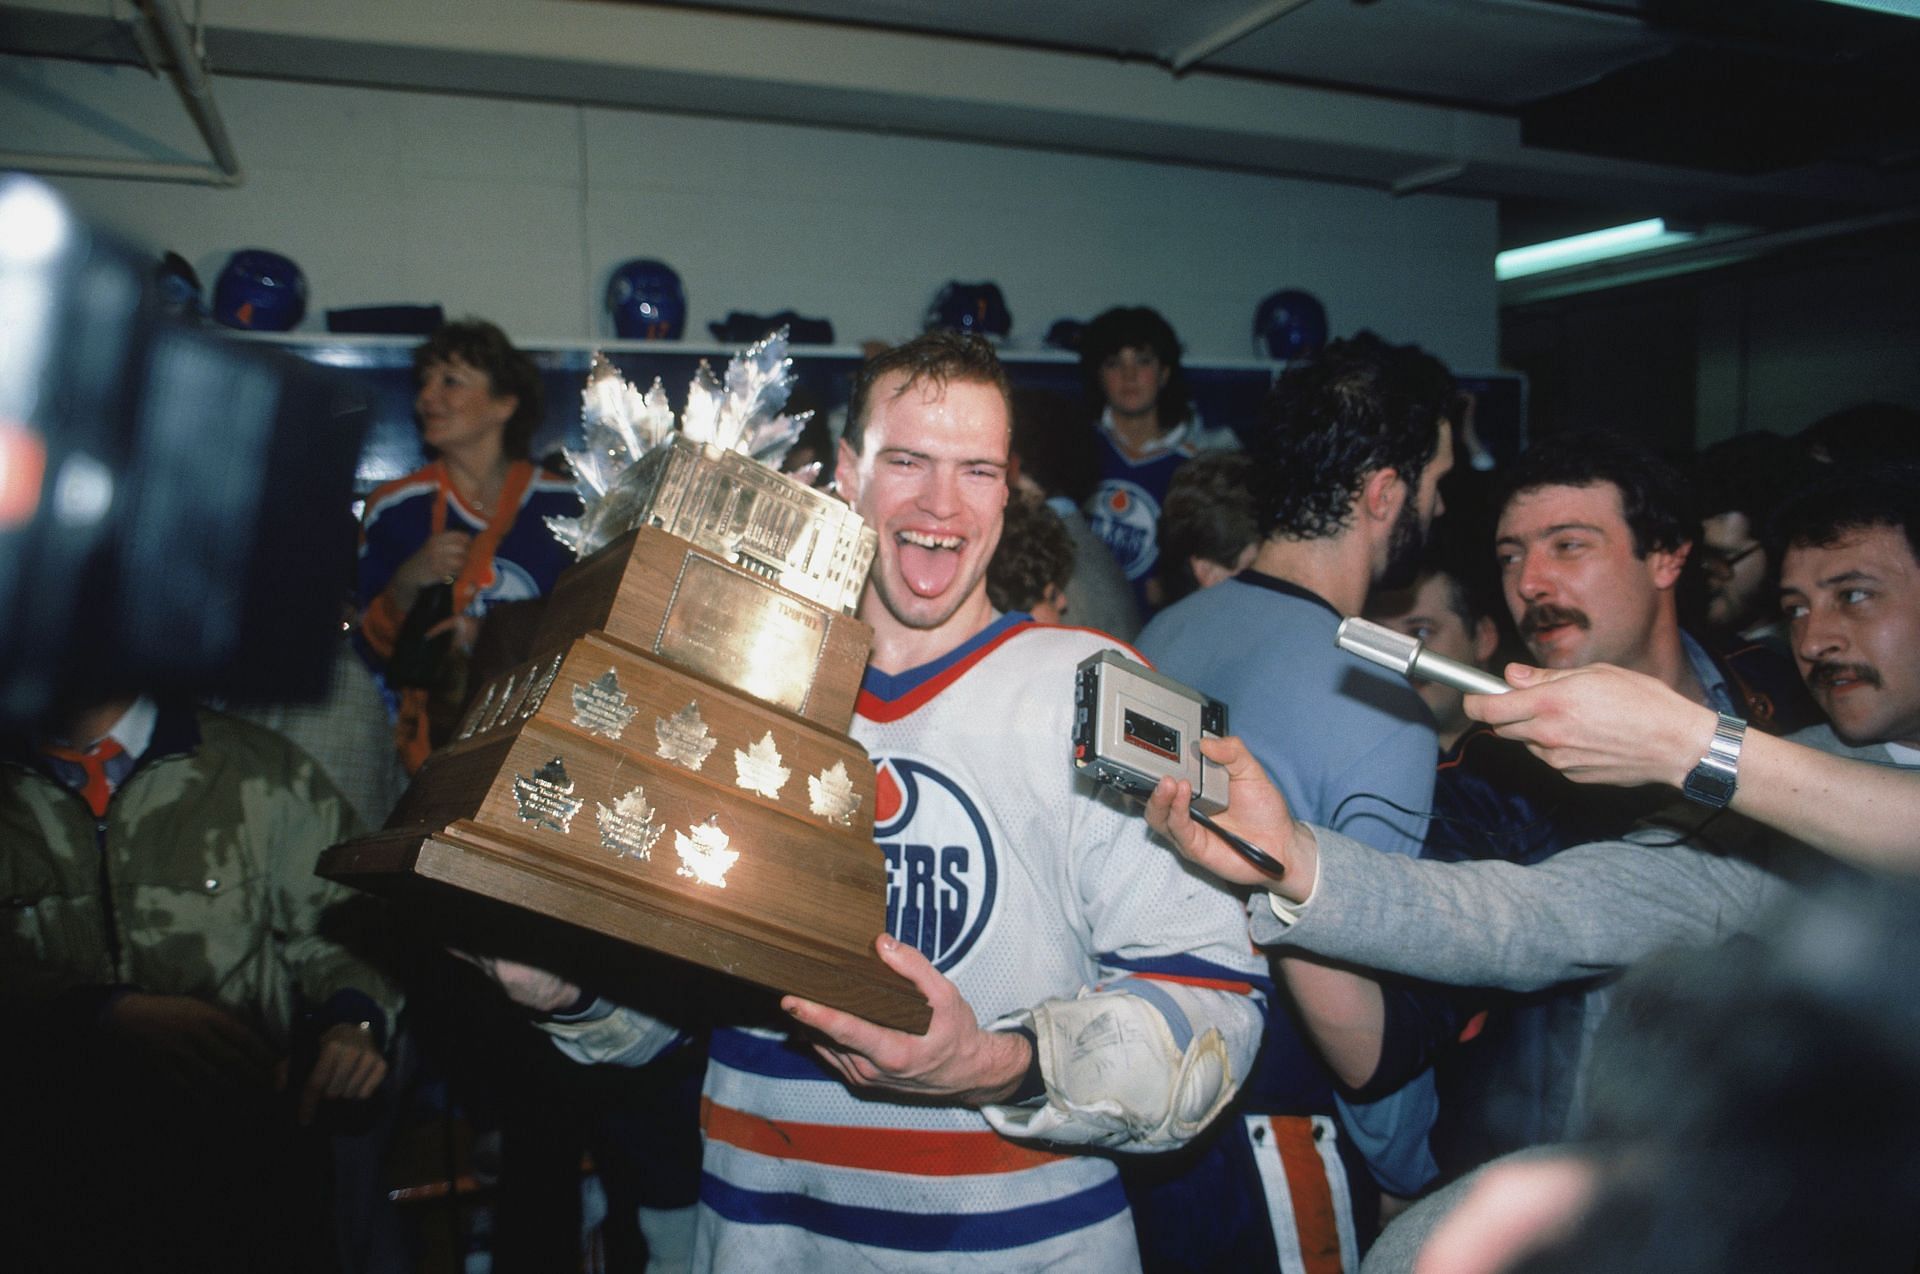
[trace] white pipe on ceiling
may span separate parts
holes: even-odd
[[[213,158],[210,164],[117,158],[55,155],[27,152],[0,152],[0,168],[54,175],[156,181],[231,187],[242,183],[242,167],[215,100],[205,67],[172,0],[133,0],[136,11],[129,24],[134,40],[150,70],[168,75]]]
[[[231,186],[237,184],[237,179],[228,176],[212,164],[52,155],[28,152],[0,152],[0,170],[23,171],[51,175],[93,177]]]
[[[163,46],[172,59],[171,75],[224,180],[216,184],[237,185],[242,177],[240,160],[227,132],[202,61],[196,53],[186,28],[171,0],[135,0],[140,10],[154,25]]]
[[[1168,60],[1172,71],[1179,73],[1305,4],[1309,0],[1268,0],[1254,6],[1236,18],[1171,55]]]

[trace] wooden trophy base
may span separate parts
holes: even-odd
[[[859,745],[796,712],[771,707],[600,633],[589,633],[502,676],[469,712],[460,739],[429,757],[384,830],[333,847],[321,857],[320,874],[384,895],[456,905],[459,895],[492,900],[916,1033],[926,1030],[931,1008],[913,986],[879,961],[872,942],[887,927],[885,858],[871,839],[874,771]]]
[[[482,824],[462,823],[422,839],[415,831],[378,832],[329,849],[321,874],[416,906],[458,914],[463,896],[499,903],[622,943],[664,953],[714,971],[735,976],[774,992],[797,994],[895,1029],[923,1034],[931,1009],[916,991],[877,959],[870,936],[862,951],[851,951],[786,930],[745,931],[735,923],[720,924],[700,909],[676,909],[655,892],[635,888],[621,875],[567,862],[494,834]]]

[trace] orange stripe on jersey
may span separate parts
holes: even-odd
[[[702,1127],[707,1137],[747,1151],[772,1157],[849,1168],[941,1177],[1016,1172],[1063,1160],[1066,1156],[1033,1150],[1010,1141],[987,1129],[976,1132],[938,1132],[906,1129],[853,1127],[769,1120],[701,1098]]]
[[[1227,991],[1250,996],[1254,992],[1254,986],[1245,981],[1179,975],[1157,972],[1132,971],[1130,977]]]
[[[1312,1118],[1276,1116],[1268,1120],[1287,1180],[1305,1274],[1343,1274],[1335,1205],[1326,1177],[1326,1167],[1314,1142]]]
[[[362,528],[364,536],[364,527],[383,506],[397,496],[409,496],[419,491],[434,489],[440,483],[437,475],[438,461],[434,461],[403,477],[391,480],[374,488],[367,496],[362,517]]]

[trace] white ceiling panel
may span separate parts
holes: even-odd
[[[1197,63],[1208,68],[1355,87],[1391,94],[1508,108],[1575,87],[1623,66],[1667,52],[1673,42],[1625,9],[1605,11],[1544,0],[1202,0],[1047,0],[712,0],[688,7],[771,14],[1019,43],[1044,44],[1185,65],[1184,53],[1252,27]]]
[[[1207,66],[1509,109],[1585,84],[1619,68],[1667,53],[1673,40],[1633,17],[1529,0],[1382,0],[1362,6],[1343,0],[1313,0],[1207,59]]]

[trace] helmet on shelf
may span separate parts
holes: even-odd
[[[162,308],[167,313],[188,318],[205,317],[205,306],[202,285],[197,273],[189,262],[177,252],[167,251],[156,267],[155,280]]]
[[[1287,289],[1273,292],[1260,302],[1253,320],[1254,352],[1278,360],[1287,360],[1310,356],[1322,348],[1328,339],[1328,323],[1325,308],[1312,294],[1296,289]]]
[[[244,249],[231,254],[215,285],[213,317],[224,326],[245,330],[279,332],[294,329],[305,313],[308,286],[300,267],[287,256],[261,249]]]
[[[735,346],[753,343],[784,327],[788,330],[790,343],[794,345],[832,345],[835,332],[829,319],[802,316],[791,310],[783,310],[771,315],[763,315],[731,310],[724,320],[708,322],[707,326],[716,341]]]
[[[685,292],[679,275],[665,263],[654,259],[634,259],[623,263],[612,272],[606,295],[606,306],[613,316],[616,333],[621,339],[680,339],[684,330],[687,312]]]

